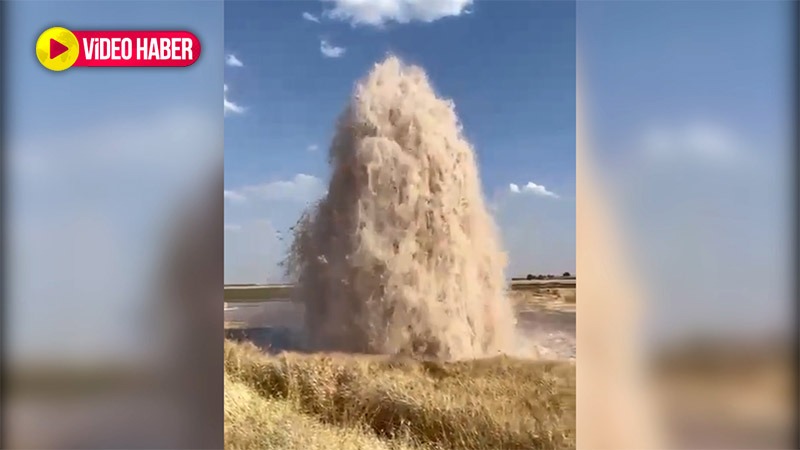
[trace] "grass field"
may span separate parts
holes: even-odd
[[[289,298],[294,285],[282,284],[280,285],[226,285],[224,288],[224,298],[226,302],[254,302],[269,301],[275,299],[284,299]]]
[[[570,363],[522,360],[506,357],[464,362],[447,363],[362,355],[284,353],[276,356],[264,354],[252,345],[225,342],[225,433],[227,449],[264,449],[273,448],[306,450],[327,449],[567,449],[575,447],[575,365]]]

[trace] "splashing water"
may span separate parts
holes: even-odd
[[[312,348],[335,351],[417,355],[451,360],[489,356],[514,351],[516,344],[516,322],[513,307],[506,295],[504,272],[506,261],[495,226],[483,199],[474,151],[463,136],[452,102],[437,98],[423,70],[391,56],[379,64],[357,85],[349,104],[339,119],[329,155],[332,173],[327,195],[302,217],[295,229],[295,238],[286,262],[289,274],[297,279],[296,299],[305,304],[306,326]]]

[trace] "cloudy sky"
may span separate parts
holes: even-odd
[[[453,99],[467,137],[477,150],[485,196],[493,208],[510,256],[508,275],[575,271],[575,3],[571,2],[474,2],[463,0],[428,2],[393,0],[369,3],[346,0],[291,2],[227,2],[225,13],[225,198],[226,244],[225,277],[227,283],[276,281],[282,278],[277,263],[283,256],[289,240],[288,230],[304,208],[325,191],[329,173],[326,159],[336,117],[343,108],[356,81],[389,51],[424,68],[440,95]]]

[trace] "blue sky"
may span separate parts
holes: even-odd
[[[8,331],[11,357],[106,358],[112,356],[127,359],[132,351],[141,351],[155,336],[146,321],[148,308],[157,302],[153,285],[164,256],[164,231],[170,228],[187,198],[222,159],[223,114],[219,109],[223,79],[223,6],[221,2],[146,1],[82,1],[7,2],[6,83],[5,100],[8,113],[6,126],[7,160],[9,275]],[[203,53],[193,67],[177,69],[72,68],[58,74],[44,69],[36,59],[34,47],[40,33],[53,25],[76,30],[131,29],[189,29],[201,39]]]
[[[613,186],[636,259],[635,267],[646,279],[653,304],[649,312],[653,329],[671,336],[693,330],[751,332],[785,329],[791,326],[791,245],[791,187],[792,81],[791,57],[792,45],[791,3],[749,1],[727,2],[606,2],[580,2],[577,13],[577,43],[586,87],[589,119],[597,160]]]
[[[283,257],[288,240],[286,233],[305,206],[323,192],[328,179],[327,148],[332,137],[334,121],[346,103],[356,81],[389,52],[424,68],[439,94],[454,101],[466,135],[477,151],[485,195],[493,207],[510,257],[508,275],[575,271],[575,2],[470,2],[459,0],[425,3],[410,9],[405,1],[389,1],[363,6],[349,0],[320,2],[227,2],[225,10],[225,51],[231,63],[225,66],[226,101],[231,103],[225,117],[226,282],[260,282],[282,278],[276,263]]]
[[[274,236],[287,228],[328,178],[325,154],[333,123],[355,81],[389,49],[426,68],[437,90],[454,100],[468,137],[477,149],[486,197],[493,204],[511,260],[510,273],[573,271],[575,258],[574,147],[575,44],[580,49],[599,158],[615,188],[636,245],[638,264],[650,280],[661,323],[742,323],[752,319],[763,326],[786,325],[788,315],[790,161],[789,2],[579,2],[576,13],[572,2],[481,2],[463,9],[453,0],[448,10],[353,10],[351,2],[228,2],[223,13],[222,2],[8,2],[7,127],[9,276],[8,333],[11,350],[63,355],[97,353],[103,347],[114,355],[124,339],[142,342],[141,323],[134,320],[146,297],[139,288],[147,285],[163,247],[162,235],[190,188],[222,153],[222,128],[224,123],[226,203],[226,280],[233,281],[273,279],[285,244]],[[204,48],[200,61],[188,69],[76,69],[57,74],[45,71],[34,57],[34,43],[40,32],[54,24],[76,29],[131,28],[189,29],[199,36]],[[522,187],[530,181],[542,185],[559,197],[509,192],[510,182]],[[228,84],[227,100],[242,108],[241,113],[219,111],[222,83]],[[394,16],[407,23],[387,22],[383,29],[349,23],[358,18],[374,22]],[[323,58],[320,41],[346,49],[339,58]],[[226,53],[236,55],[243,67],[223,66]],[[338,17],[325,17],[320,13],[338,7]],[[303,19],[304,11],[314,15],[320,23]]]

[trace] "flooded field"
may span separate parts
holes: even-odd
[[[576,356],[576,331],[574,293],[572,289],[572,302],[564,301],[564,297],[553,293],[530,290],[514,291],[509,294],[516,305],[518,323],[517,326],[524,341],[521,345],[536,347],[540,356],[547,359],[574,360]],[[228,302],[225,307],[226,338],[236,340],[249,340],[267,351],[304,350],[305,340],[303,332],[303,305],[292,303],[287,299],[273,299],[262,303],[246,302]]]

